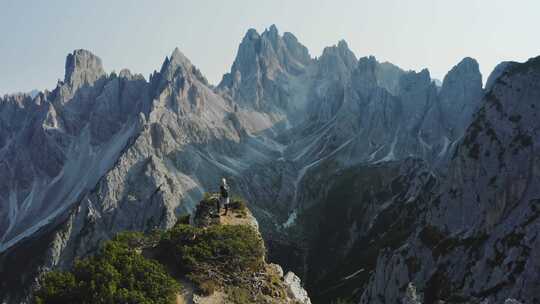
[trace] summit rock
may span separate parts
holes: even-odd
[[[78,49],[67,56],[65,66],[65,75],[64,82],[70,84],[74,90],[84,85],[91,85],[97,80],[105,75],[101,59],[89,51],[82,49]]]

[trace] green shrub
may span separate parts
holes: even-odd
[[[230,209],[238,214],[238,217],[246,217],[247,215],[247,211],[248,209],[245,202],[241,198],[237,196],[233,196],[229,205]]]
[[[179,284],[171,277],[167,273],[163,266],[155,261],[147,259],[138,253],[132,246],[145,239],[140,233],[127,233],[120,235],[113,240],[106,243],[96,256],[76,261],[71,272],[65,272],[55,271],[45,274],[41,280],[41,288],[35,292],[36,303],[129,303],[157,303],[162,304],[175,302],[175,294],[180,288]]]
[[[128,231],[126,232],[122,232],[117,235],[112,239],[112,243],[123,247],[127,249],[139,248],[145,245],[148,241],[147,237],[142,232],[132,231]],[[105,246],[107,248],[107,242]]]
[[[216,207],[216,203],[217,203],[219,199],[219,195],[205,193],[203,200],[200,201],[198,206],[196,207],[199,208],[203,208],[205,209],[210,208],[212,209]]]
[[[230,208],[234,210],[242,211],[246,211],[247,209],[247,207],[244,201],[236,199],[233,199],[230,204]]]
[[[73,274],[68,272],[57,272],[53,271],[45,274],[41,283],[41,289],[36,294],[36,303],[40,304],[43,303],[71,303],[77,301],[77,285],[76,280]]]
[[[214,281],[243,272],[252,272],[260,270],[263,265],[264,247],[258,234],[252,227],[246,226],[215,225],[205,229],[186,225],[179,225],[165,233],[158,247],[160,258],[164,263],[175,266],[181,273],[189,276],[198,286],[208,281]]]
[[[179,216],[175,225],[181,225],[179,224],[189,225],[190,223],[190,215],[188,214],[180,216]]]
[[[205,229],[195,227],[187,225],[179,225],[169,231],[164,235],[160,244],[160,249],[173,254],[176,261],[178,261],[184,270],[191,271],[196,269],[200,266],[209,265],[215,266],[222,270],[229,271],[250,271],[258,269],[262,265],[264,252],[263,244],[259,236],[255,230],[249,226],[231,225],[218,225],[209,227]]]

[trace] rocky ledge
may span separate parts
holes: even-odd
[[[208,264],[206,270],[202,267],[186,286],[193,284],[194,288],[184,288],[177,303],[195,303],[202,304],[225,303],[281,303],[312,304],[306,291],[302,286],[300,278],[294,273],[289,271],[285,275],[281,265],[267,262],[265,256],[266,251],[263,240],[260,234],[258,222],[242,200],[237,198],[232,199],[229,211],[225,214],[223,209],[217,214],[218,194],[207,194],[197,207],[195,214],[191,222],[191,226],[207,231],[223,228],[242,229],[247,228],[255,233],[257,240],[250,249],[260,255],[261,264],[256,269],[244,270],[239,269],[220,272],[223,268],[219,265]],[[209,274],[200,282],[197,276],[205,274]],[[248,246],[252,243],[247,236],[244,240]],[[232,259],[228,264],[234,263]],[[239,257],[230,256],[234,259]]]

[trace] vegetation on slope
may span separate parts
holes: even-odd
[[[213,215],[216,204],[216,195],[206,195],[197,208],[194,221],[196,225],[190,225],[190,217],[181,217],[173,228],[167,231],[157,231],[149,236],[134,232],[126,232],[105,243],[103,247],[95,256],[76,261],[71,271],[53,271],[44,275],[40,283],[41,287],[34,294],[36,303],[160,303],[176,303],[177,295],[181,295],[181,287],[178,281],[187,282],[194,285],[195,292],[203,296],[209,296],[218,290],[226,295],[227,303],[286,303],[287,293],[279,272],[265,263],[265,249],[261,236],[255,227],[249,224],[248,211],[244,202],[236,198],[231,201],[231,209],[227,216],[218,217]]]
[[[179,224],[164,234],[158,246],[161,261],[170,265],[181,274],[185,275],[200,287],[207,294],[216,286],[226,283],[232,283],[235,279],[240,278],[239,274],[260,271],[264,265],[264,249],[261,239],[253,228],[246,226],[237,226],[219,225],[211,226],[205,229],[184,224]]]
[[[35,294],[36,303],[156,303],[175,303],[175,294],[180,290],[180,285],[170,276],[162,265],[156,261],[143,257],[136,248],[132,247],[134,242],[144,238],[140,233],[126,233],[118,235],[114,240],[106,242],[102,249],[95,256],[76,261],[72,270],[67,272],[53,271],[48,273],[43,277],[40,288]]]

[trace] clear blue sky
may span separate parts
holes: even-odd
[[[164,58],[177,46],[198,66],[211,82],[216,83],[232,64],[239,42],[248,28],[253,27],[260,31],[275,23],[280,31],[289,31],[295,34],[314,56],[319,56],[323,48],[344,38],[357,56],[375,55],[379,60],[392,62],[406,69],[429,68],[434,78],[440,78],[465,55],[478,59],[485,79],[494,66],[502,60],[523,60],[540,54],[540,0],[454,0],[450,1],[434,0],[344,0],[324,1],[312,0],[266,1],[244,0],[215,1],[205,0],[181,1],[136,1],[0,0],[0,94],[33,89],[54,88],[57,78],[63,78],[65,56],[74,49],[81,48],[89,49],[102,58],[107,71],[129,68],[133,72],[141,73],[146,76],[160,66]]]

